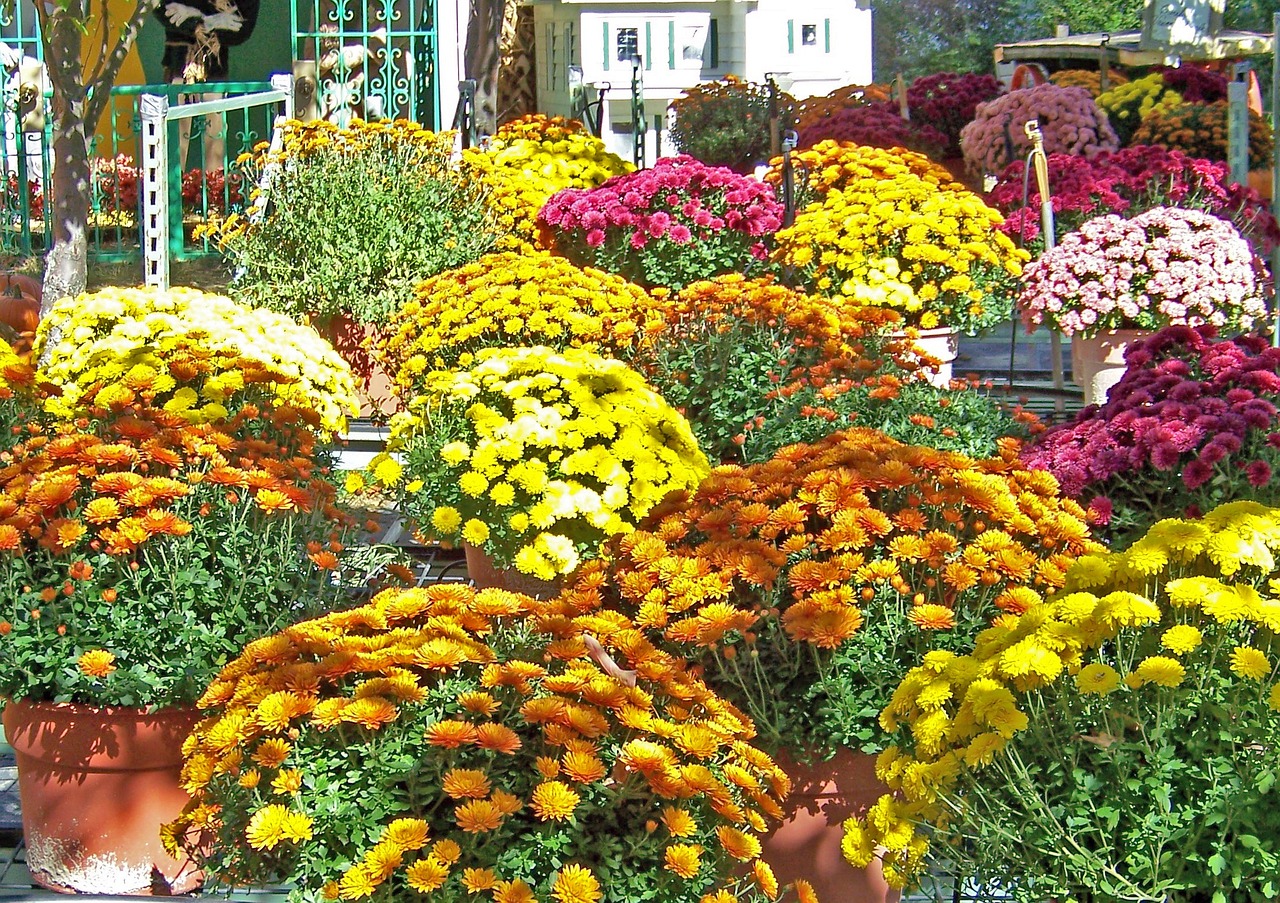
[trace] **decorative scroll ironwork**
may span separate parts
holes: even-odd
[[[320,116],[343,126],[352,119],[406,118],[436,130],[440,126],[439,93],[436,81],[437,38],[434,0],[294,0],[292,7],[293,59],[316,61]]]

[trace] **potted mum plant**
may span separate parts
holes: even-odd
[[[769,159],[771,134],[770,125],[771,113],[777,114],[779,134],[792,127],[795,100],[785,92],[777,91],[772,100],[770,86],[729,75],[720,80],[702,83],[686,90],[670,104],[675,116],[670,132],[671,140],[679,153],[688,155],[710,166],[724,167],[748,176],[758,164]]]
[[[631,624],[613,613],[566,608],[510,593],[439,584],[430,589],[388,590],[363,607],[307,621],[249,646],[212,684],[200,703],[212,712],[189,742],[183,776],[193,802],[164,832],[172,850],[183,849],[229,885],[289,880],[291,901],[430,898],[457,901],[483,896],[499,903],[633,901],[756,903],[777,899],[780,887],[767,864],[759,860],[760,834],[787,786],[785,775],[751,742],[751,724],[672,656],[650,646]],[[815,903],[812,889],[798,886],[800,903]]]
[[[1246,332],[1267,316],[1266,291],[1257,274],[1259,265],[1249,245],[1231,223],[1206,212],[1158,206],[1129,220],[1112,214],[1090,220],[1027,268],[1018,307],[1029,330],[1045,322],[1072,338],[1072,378],[1085,389],[1085,405],[1101,402],[1123,372],[1125,344],[1164,325],[1207,325]]]
[[[627,365],[576,348],[559,352],[542,346],[530,348],[494,348],[478,351],[470,369],[437,373],[407,413],[394,418],[388,449],[368,466],[374,480],[399,492],[400,509],[424,536],[465,545],[471,578],[485,585],[514,580],[533,595],[551,593],[549,582],[576,569],[582,560],[594,557],[606,538],[629,530],[669,493],[693,488],[709,468],[685,420]]]
[[[314,323],[351,364],[361,382],[363,416],[384,416],[399,408],[385,377],[372,359],[368,346],[376,327],[411,296],[416,280],[467,263],[494,249],[504,233],[487,199],[487,188],[452,162],[453,134],[428,132],[413,122],[353,122],[342,128],[326,121],[286,123],[281,152],[272,156],[265,143],[237,161],[246,184],[256,185],[270,172],[269,204],[256,215],[243,211],[213,220],[200,231],[224,253],[233,272],[230,292],[240,301]]]
[[[580,266],[542,251],[492,253],[473,263],[421,280],[410,299],[375,340],[375,352],[404,398],[412,398],[426,390],[426,380],[438,371],[470,367],[481,348],[541,345],[556,348],[581,347],[613,358],[633,355],[664,322],[665,306],[639,287],[614,274]]]
[[[543,244],[576,263],[617,274],[644,287],[678,289],[691,282],[724,273],[761,271],[769,253],[765,242],[781,225],[783,210],[772,187],[723,167],[711,167],[687,155],[660,158],[651,169],[613,178],[597,188],[588,190],[566,189],[551,197],[538,216]]]
[[[1002,616],[1022,611],[1059,586],[1071,559],[1095,547],[1078,504],[1062,500],[1050,475],[1018,466],[1013,443],[1006,443],[1001,457],[984,461],[899,443],[873,430],[850,429],[809,445],[790,445],[764,464],[715,468],[688,499],[675,498],[655,509],[641,529],[614,540],[608,556],[585,564],[564,590],[564,604],[587,610],[602,604],[632,618],[657,644],[700,666],[709,684],[752,718],[760,734],[758,744],[788,770],[796,789],[784,803],[786,818],[767,845],[764,854],[782,880],[803,875],[827,899],[885,900],[888,892],[876,874],[858,876],[837,867],[841,820],[873,802],[882,790],[872,779],[872,755],[887,744],[875,717],[916,658],[930,649],[958,648]]]
[[[901,885],[921,875],[929,848],[936,848],[978,883],[995,880],[1011,900],[1116,899],[1195,903],[1217,899],[1240,903],[1274,898],[1279,892],[1276,837],[1280,826],[1274,750],[1280,739],[1275,587],[1280,540],[1280,511],[1247,501],[1224,504],[1197,521],[1162,519],[1125,553],[1084,555],[1068,572],[1064,592],[988,630],[965,656],[930,653],[906,676],[880,718],[897,743],[879,759],[878,772],[894,792],[847,826],[846,853],[855,864],[883,858]]]
[[[842,426],[857,425],[882,429],[895,438],[983,457],[996,453],[995,439],[1020,432],[1017,422],[1002,413],[995,402],[972,389],[938,388],[924,377],[934,362],[919,353],[912,341],[886,334],[901,321],[894,310],[874,304],[840,303],[818,296],[806,295],[770,280],[731,275],[692,284],[668,299],[667,324],[638,351],[636,361],[661,394],[688,418],[694,434],[709,457],[723,463],[760,463],[788,444],[817,441]]]
[[[0,689],[6,738],[16,751],[29,870],[44,887],[90,893],[182,893],[199,884],[201,874],[186,861],[170,858],[159,845],[158,828],[186,803],[177,781],[182,739],[200,718],[193,705],[211,678],[245,643],[336,602],[335,572],[343,527],[324,468],[324,411],[352,404],[350,372],[324,373],[325,358],[304,361],[315,377],[300,394],[305,379],[266,365],[254,355],[280,341],[279,357],[301,363],[306,350],[292,345],[282,323],[269,340],[248,331],[251,311],[195,293],[106,292],[57,303],[37,334],[36,353],[48,352],[51,367],[36,372],[25,424],[0,473]],[[196,330],[173,308],[188,305],[204,327]],[[320,385],[346,386],[343,397],[319,397]],[[142,314],[149,295],[156,308]]]
[[[1026,465],[1052,472],[1066,494],[1087,507],[1099,535],[1123,544],[1133,540],[1155,522],[1170,515],[1196,517],[1226,501],[1250,499],[1269,505],[1280,505],[1280,368],[1280,351],[1260,336],[1242,336],[1216,341],[1213,327],[1168,327],[1126,349],[1126,372],[1111,390],[1106,403],[1082,411],[1073,422],[1051,428],[1022,450]]]
[[[1086,89],[1045,84],[1010,92],[978,106],[973,120],[960,131],[960,143],[967,169],[975,179],[998,173],[1016,159],[1025,158],[1032,145],[1024,130],[1025,123],[1034,119],[1040,122],[1046,153],[1078,154],[1090,157],[1102,152],[1119,150],[1119,141],[1106,115]]]
[[[794,156],[806,172],[800,195],[803,202],[793,224],[776,234],[773,261],[783,267],[787,279],[806,292],[853,301],[871,285],[873,303],[893,307],[904,316],[905,325],[919,331],[913,338],[926,353],[948,365],[956,357],[957,331],[972,334],[1008,319],[1026,254],[998,229],[1002,216],[952,178],[946,170],[921,155],[900,148],[886,149],[823,142]],[[766,177],[775,182],[782,178],[777,166]],[[937,381],[945,387],[950,370]]]

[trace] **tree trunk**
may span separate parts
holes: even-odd
[[[497,128],[497,92],[502,24],[506,4],[504,0],[471,0],[464,52],[464,76],[477,81],[474,117],[479,134],[492,134]]]
[[[90,199],[90,174],[88,148],[88,131],[95,126],[87,121],[88,98],[81,61],[82,27],[72,16],[65,14],[45,15],[41,22],[45,40],[46,61],[52,86],[53,135],[51,184],[46,192],[46,215],[51,217],[52,243],[47,253],[42,302],[42,316],[47,315],[54,303],[65,297],[76,297],[84,291],[87,278],[87,237]],[[82,7],[77,10],[82,20],[85,14]]]
[[[90,191],[90,174],[87,133],[82,110],[68,110],[55,113],[51,186],[52,204],[46,204],[46,209],[52,217],[52,243],[46,255],[42,305],[42,316],[47,315],[55,302],[65,297],[76,297],[84,292],[87,278],[88,219]],[[68,105],[83,108],[82,103]]]

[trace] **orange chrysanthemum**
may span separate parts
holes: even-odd
[[[457,807],[455,811],[455,821],[464,832],[471,833],[480,833],[496,830],[502,822],[502,814],[493,802],[486,800],[472,800]]]
[[[491,788],[488,778],[482,771],[470,769],[453,769],[445,774],[442,780],[441,788],[446,795],[455,799],[467,798],[476,799],[482,799],[488,796]]]
[[[84,652],[77,661],[77,665],[81,672],[90,677],[97,679],[105,678],[118,669],[115,665],[116,657],[113,653],[100,649],[95,649]]]

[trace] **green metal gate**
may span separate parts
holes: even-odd
[[[293,60],[315,62],[320,116],[342,125],[356,117],[365,119],[394,118],[409,119],[434,130],[440,127],[439,92],[436,76],[437,44],[435,0],[292,0]]]

